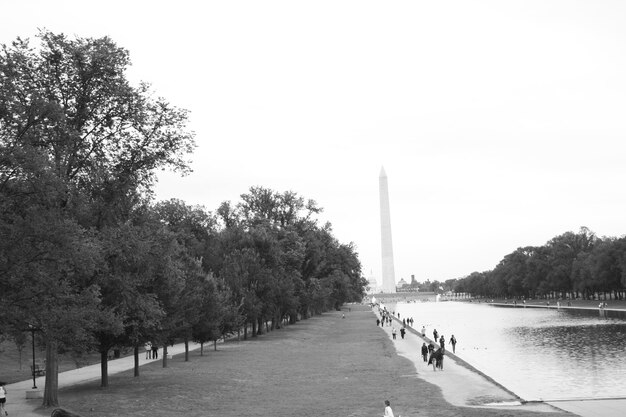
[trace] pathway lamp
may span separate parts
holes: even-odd
[[[36,382],[36,378],[35,347],[35,332],[39,330],[34,326],[30,324],[29,323],[28,327],[32,337],[32,369],[33,385],[33,389],[37,389]]]

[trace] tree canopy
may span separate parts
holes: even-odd
[[[13,335],[31,328],[39,330],[47,352],[44,406],[57,406],[57,356],[59,351],[100,352],[103,388],[108,385],[107,362],[111,349],[132,348],[137,359],[138,347],[147,341],[165,347],[175,341],[210,341],[242,330],[256,335],[351,301],[360,301],[366,284],[354,245],[339,243],[333,236],[330,224],[319,226],[315,217],[322,209],[292,191],[278,192],[255,185],[235,203],[225,202],[213,213],[179,200],[155,202],[152,190],[157,170],[168,169],[188,173],[187,155],[194,150],[194,133],[188,129],[188,113],[155,96],[146,82],[133,87],[125,75],[130,62],[129,53],[108,38],[74,38],[42,30],[34,43],[20,38],[0,49],[0,317],[0,332]]]
[[[516,297],[521,298],[552,297],[593,298],[599,293],[611,293],[614,297],[622,298],[626,292],[626,237],[617,238],[611,237],[598,237],[586,227],[581,227],[578,233],[567,232],[553,238],[544,245],[536,247],[522,247],[505,256],[493,270],[473,273],[452,283],[455,291],[469,293],[479,296],[494,297]]]

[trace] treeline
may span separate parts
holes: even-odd
[[[45,406],[57,405],[57,355],[61,352],[101,352],[102,386],[108,385],[107,358],[112,348],[131,347],[136,354],[146,340],[165,347],[175,341],[208,342],[242,330],[245,336],[257,334],[361,298],[366,285],[354,246],[337,242],[329,224],[319,225],[316,217],[321,208],[292,192],[278,192],[254,186],[235,203],[225,202],[213,213],[177,200],[154,202],[152,192],[156,170],[173,169],[185,174],[189,169],[185,158],[194,148],[194,134],[188,128],[188,114],[160,98],[155,98],[148,85],[130,86],[124,73],[130,64],[128,52],[107,38],[95,39],[73,38],[41,30],[38,45],[32,47],[28,40],[18,39],[0,50],[0,333],[17,339],[32,328],[46,348]]]
[[[582,227],[578,233],[568,232],[555,237],[542,246],[530,246],[520,248],[505,256],[493,270],[484,272],[475,272],[462,279],[446,281],[447,286],[460,293],[469,293],[475,296],[491,297],[544,298],[574,298],[593,299],[598,296],[607,299],[623,299],[626,294],[626,237],[598,237],[586,227]]]

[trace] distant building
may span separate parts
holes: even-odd
[[[419,285],[415,279],[415,275],[411,275],[411,283],[409,284],[403,279],[401,279],[396,287],[396,291],[399,292],[418,292],[419,290]]]
[[[366,292],[370,294],[378,293],[379,291],[379,286],[378,282],[374,276],[372,271],[370,274],[368,278],[367,276],[369,290]]]

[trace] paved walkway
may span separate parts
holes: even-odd
[[[564,410],[582,417],[618,417],[626,415],[626,399],[602,399],[592,400],[588,399],[547,402],[533,402],[521,403],[519,397],[457,356],[446,350],[446,360],[444,360],[444,371],[433,371],[432,366],[427,366],[420,357],[422,342],[427,344],[432,341],[429,337],[424,337],[415,329],[408,327],[405,339],[401,339],[399,330],[402,324],[398,319],[394,317],[394,322],[397,332],[396,341],[392,337],[392,326],[387,325],[383,327],[394,343],[397,353],[412,361],[417,369],[417,376],[440,387],[445,399],[453,405],[505,409],[524,409],[530,411],[553,411]],[[495,405],[477,405],[471,403],[474,398],[494,398]]]
[[[42,405],[42,398],[26,399],[26,391],[31,391],[33,384],[32,378],[28,380],[6,385],[7,393],[7,402],[5,406],[9,414],[9,417],[40,417],[43,415],[50,415],[52,409],[43,413],[40,409],[38,412],[34,411]],[[59,373],[58,382],[59,388],[61,388],[101,379],[100,363],[65,372]],[[134,368],[134,357],[132,355],[108,361],[108,374],[111,375]],[[174,355],[184,353],[185,349],[184,343],[168,347],[168,355]],[[159,355],[160,359],[145,359],[145,352],[140,352],[139,361],[140,366],[153,362],[162,360],[161,357],[162,349],[159,349]],[[45,381],[45,377],[36,377],[36,386],[43,392]],[[189,342],[189,351],[199,349],[200,345],[195,343]]]

